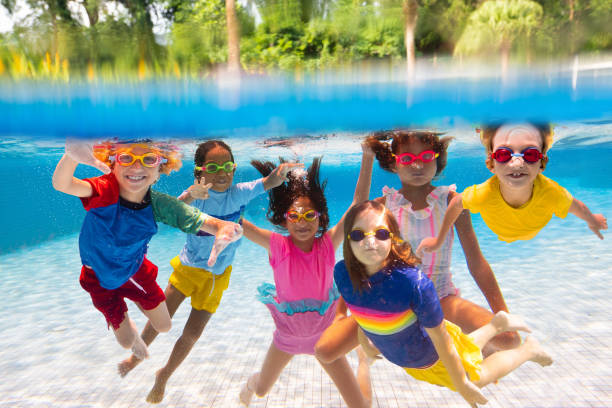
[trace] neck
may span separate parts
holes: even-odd
[[[500,190],[502,197],[507,204],[512,207],[516,208],[520,207],[526,203],[531,199],[533,191],[533,185],[530,185],[524,188],[514,188],[504,185],[500,184]]]
[[[135,203],[141,203],[144,199],[148,191],[148,187],[147,189],[141,192],[136,192],[126,191],[120,190],[120,196],[125,200]]]
[[[426,197],[433,191],[434,187],[429,183],[421,186],[415,186],[403,184],[401,189],[399,191],[407,201],[409,201],[412,205],[413,210],[418,210],[426,208],[428,206],[427,204]]]
[[[293,244],[304,252],[310,252],[312,249],[315,237],[315,236],[303,241],[301,240],[297,240],[292,236],[290,236],[293,243]]]
[[[384,266],[382,263],[381,264],[371,265],[364,265],[366,273],[368,276],[372,276],[373,275],[380,271]]]

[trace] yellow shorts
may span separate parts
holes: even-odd
[[[204,310],[212,314],[216,311],[219,305],[224,291],[228,288],[231,274],[232,266],[228,266],[221,275],[215,275],[205,269],[183,265],[180,260],[178,255],[169,262],[174,270],[169,279],[169,283],[187,297],[191,297],[191,304],[194,309],[199,310]]]
[[[480,368],[483,358],[480,348],[475,344],[470,336],[463,333],[459,327],[448,321],[445,321],[447,330],[453,342],[461,360],[463,366],[468,376],[471,381],[478,381],[480,378]],[[455,391],[457,391],[446,369],[441,360],[438,360],[435,364],[427,368],[403,368],[407,373],[418,380],[425,381],[436,385],[443,386]]]

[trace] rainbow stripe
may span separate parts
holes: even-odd
[[[348,304],[349,309],[356,320],[361,327],[368,332],[379,335],[391,335],[402,331],[417,321],[416,314],[410,309],[396,313],[383,312],[376,310],[360,307],[354,305]]]

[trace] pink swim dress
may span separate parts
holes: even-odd
[[[290,237],[273,233],[270,240],[270,254],[269,261],[274,273],[275,285],[264,283],[258,287],[258,299],[268,307],[276,326],[273,338],[274,345],[282,351],[292,354],[314,354],[314,346],[323,332],[333,321],[339,294],[333,282],[333,270],[335,262],[335,253],[332,242],[328,234],[315,239],[312,250],[307,253],[295,246]]]

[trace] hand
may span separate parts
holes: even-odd
[[[368,143],[364,140],[361,143],[362,152],[364,157],[374,157],[375,155],[374,151],[372,149]]]
[[[608,228],[607,221],[606,217],[601,214],[593,214],[593,216],[594,222],[592,222],[588,223],[588,226],[599,238],[603,240],[604,238],[600,231],[601,230],[607,230]]]
[[[233,222],[218,220],[218,225],[214,243],[210,255],[209,254],[208,266],[211,267],[215,264],[218,256],[225,248],[229,244],[241,238],[243,233],[242,226]]]
[[[287,177],[288,173],[297,169],[303,169],[304,165],[303,163],[283,163],[278,166],[270,173],[269,178],[271,182],[271,188],[279,186],[285,181],[287,181]]]
[[[65,151],[66,155],[76,162],[88,165],[97,168],[105,174],[109,174],[111,170],[108,166],[97,159],[93,154],[93,147],[94,143],[91,141],[76,139],[66,139]]]
[[[369,338],[368,338],[360,327],[358,330],[358,338],[361,348],[368,358],[373,360],[378,359],[383,359],[380,355],[380,351],[374,346]]]
[[[423,257],[424,253],[428,253],[436,251],[439,247],[436,237],[427,237],[422,240],[415,252],[415,254],[419,257]]]
[[[205,200],[209,198],[208,190],[212,187],[212,183],[204,184],[203,178],[200,178],[200,181],[196,181],[193,185],[188,188],[188,191],[192,199]]]
[[[485,404],[488,402],[487,398],[483,395],[481,391],[475,384],[470,381],[466,379],[464,383],[457,387],[457,390],[460,394],[473,408],[477,408],[477,404]]]

